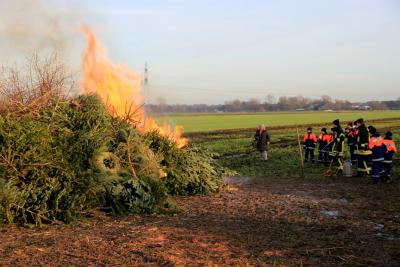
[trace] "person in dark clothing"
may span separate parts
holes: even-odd
[[[370,124],[367,128],[369,133],[370,131],[371,133],[372,128],[373,129],[375,128],[371,125]]]
[[[380,177],[383,171],[383,164],[386,151],[386,146],[383,141],[383,138],[381,137],[379,132],[373,127],[371,127],[370,130],[371,137],[369,143],[369,149],[371,149],[372,153],[372,172],[373,184],[378,184],[380,181]]]
[[[369,148],[369,132],[362,118],[361,118],[357,120],[357,128],[358,132],[357,137],[357,149],[356,151],[358,163],[357,176],[361,177],[366,174],[370,174],[371,169],[370,165],[372,152]]]
[[[353,165],[356,165],[357,163],[356,147],[357,137],[357,132],[356,125],[355,125],[351,122],[349,122],[345,132],[345,134],[347,138],[347,145],[349,146],[350,154],[351,161]]]
[[[264,160],[264,161],[268,159],[268,155],[267,153],[268,147],[270,143],[270,136],[266,129],[265,125],[263,124],[261,124],[257,130],[254,136],[254,143],[257,150],[261,152],[261,159]]]
[[[327,149],[328,151],[328,160],[325,165],[329,165],[329,164],[332,160],[333,159],[332,156],[332,152],[334,143],[334,139],[335,133],[331,130],[334,128],[331,128],[328,134],[329,135],[329,139],[330,143],[329,141]]]
[[[334,134],[333,145],[331,154],[333,162],[336,167],[336,174],[340,175],[343,171],[343,165],[344,151],[345,143],[344,145],[345,139],[345,135],[342,128],[341,128],[339,120],[334,120],[333,123],[334,127],[331,129]]]
[[[391,170],[392,168],[394,155],[397,151],[396,145],[393,139],[392,138],[392,131],[391,133],[390,131],[385,133],[385,136],[383,142],[386,146],[386,152],[384,157],[383,166],[383,170],[384,182],[390,182],[391,180]]]
[[[317,144],[317,139],[314,133],[312,133],[312,129],[310,126],[308,129],[307,127],[307,132],[304,137],[305,158],[305,162],[308,162],[309,155],[313,164],[315,161],[314,153],[316,142]]]
[[[325,163],[325,165],[328,161],[329,149],[329,145],[331,141],[331,135],[327,133],[327,132],[326,128],[322,128],[321,131],[321,132],[318,137],[318,142],[319,146],[318,148],[319,152],[318,157],[318,163]]]

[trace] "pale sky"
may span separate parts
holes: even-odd
[[[226,100],[256,98],[263,101],[269,93],[278,97],[284,95],[301,95],[314,98],[324,95],[351,100],[388,100],[400,97],[400,0],[280,0],[248,1],[222,0],[148,0],[144,1],[126,0],[54,0],[50,6],[62,13],[78,12],[77,19],[67,15],[66,19],[75,30],[79,23],[91,26],[107,48],[112,61],[124,64],[139,72],[143,72],[144,63],[149,62],[150,97],[154,100],[158,97],[165,98],[168,103],[222,103]],[[69,50],[72,64],[76,65],[85,46],[84,40],[77,31],[75,38],[65,38],[74,43]]]

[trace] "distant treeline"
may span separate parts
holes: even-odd
[[[178,104],[170,105],[165,103],[165,101],[160,100],[158,104],[147,104],[145,107],[146,111],[153,113],[201,113],[224,112],[255,112],[278,111],[284,111],[307,110],[311,111],[326,110],[383,110],[400,109],[400,98],[392,101],[369,101],[361,103],[352,102],[345,100],[333,99],[329,96],[322,96],[321,98],[317,99],[306,98],[302,96],[288,97],[283,96],[276,100],[273,96],[268,96],[266,101],[261,101],[257,99],[252,99],[245,101],[237,100],[227,101],[223,104],[214,105],[200,104],[194,104],[190,105],[186,104]]]

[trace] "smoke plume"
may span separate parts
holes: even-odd
[[[80,9],[63,1],[25,0],[0,0],[0,61],[2,64],[7,63],[14,63],[34,53],[42,55],[52,53],[56,53],[64,59],[70,57],[77,40],[82,37],[79,34],[79,27],[82,23]]]

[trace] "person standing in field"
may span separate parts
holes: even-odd
[[[383,166],[383,170],[384,182],[390,182],[391,180],[391,170],[392,168],[394,155],[397,151],[396,145],[392,137],[392,131],[391,133],[390,131],[385,133],[385,138],[384,136],[383,142],[385,145],[387,150],[384,156]]]
[[[329,140],[327,149],[328,153],[328,160],[325,165],[327,165],[328,166],[332,161],[333,160],[332,155],[333,148],[334,142],[335,133],[333,132],[332,128],[331,128],[328,134],[329,136],[328,138]]]
[[[357,165],[356,144],[357,142],[357,132],[356,125],[351,122],[349,123],[348,124],[345,133],[345,134],[347,138],[347,144],[349,147],[350,151],[350,155],[351,161],[353,165]]]
[[[358,129],[357,138],[357,148],[356,152],[358,161],[358,169],[357,176],[361,177],[365,175],[366,174],[370,174],[371,169],[370,164],[371,160],[372,152],[369,148],[369,139],[370,139],[368,130],[362,118],[361,118],[357,120],[357,131]]]
[[[334,133],[333,145],[331,154],[333,162],[336,166],[336,173],[337,175],[341,175],[343,171],[343,164],[345,141],[345,135],[338,119],[334,121],[333,122],[334,127],[331,129]]]
[[[268,159],[268,155],[267,152],[270,142],[270,136],[266,129],[266,128],[264,124],[260,124],[254,136],[255,141],[254,139],[255,146],[257,149],[257,150],[261,152],[261,158],[264,162],[265,161]]]
[[[315,162],[314,153],[315,147],[317,142],[317,138],[313,132],[312,134],[312,129],[313,128],[309,127],[307,128],[307,132],[304,137],[305,158],[305,162],[308,162],[309,155],[313,164]]]
[[[331,135],[327,133],[327,132],[326,128],[322,128],[321,131],[321,132],[318,137],[318,142],[319,146],[318,148],[319,152],[318,157],[318,163],[322,164],[322,163],[326,164],[328,161],[329,148],[329,144],[331,141]]]
[[[370,138],[369,144],[369,148],[372,152],[372,172],[373,184],[377,184],[381,181],[380,177],[384,170],[383,167],[384,160],[387,149],[382,137],[381,137],[379,132],[373,127],[371,127],[370,130],[371,137]]]

